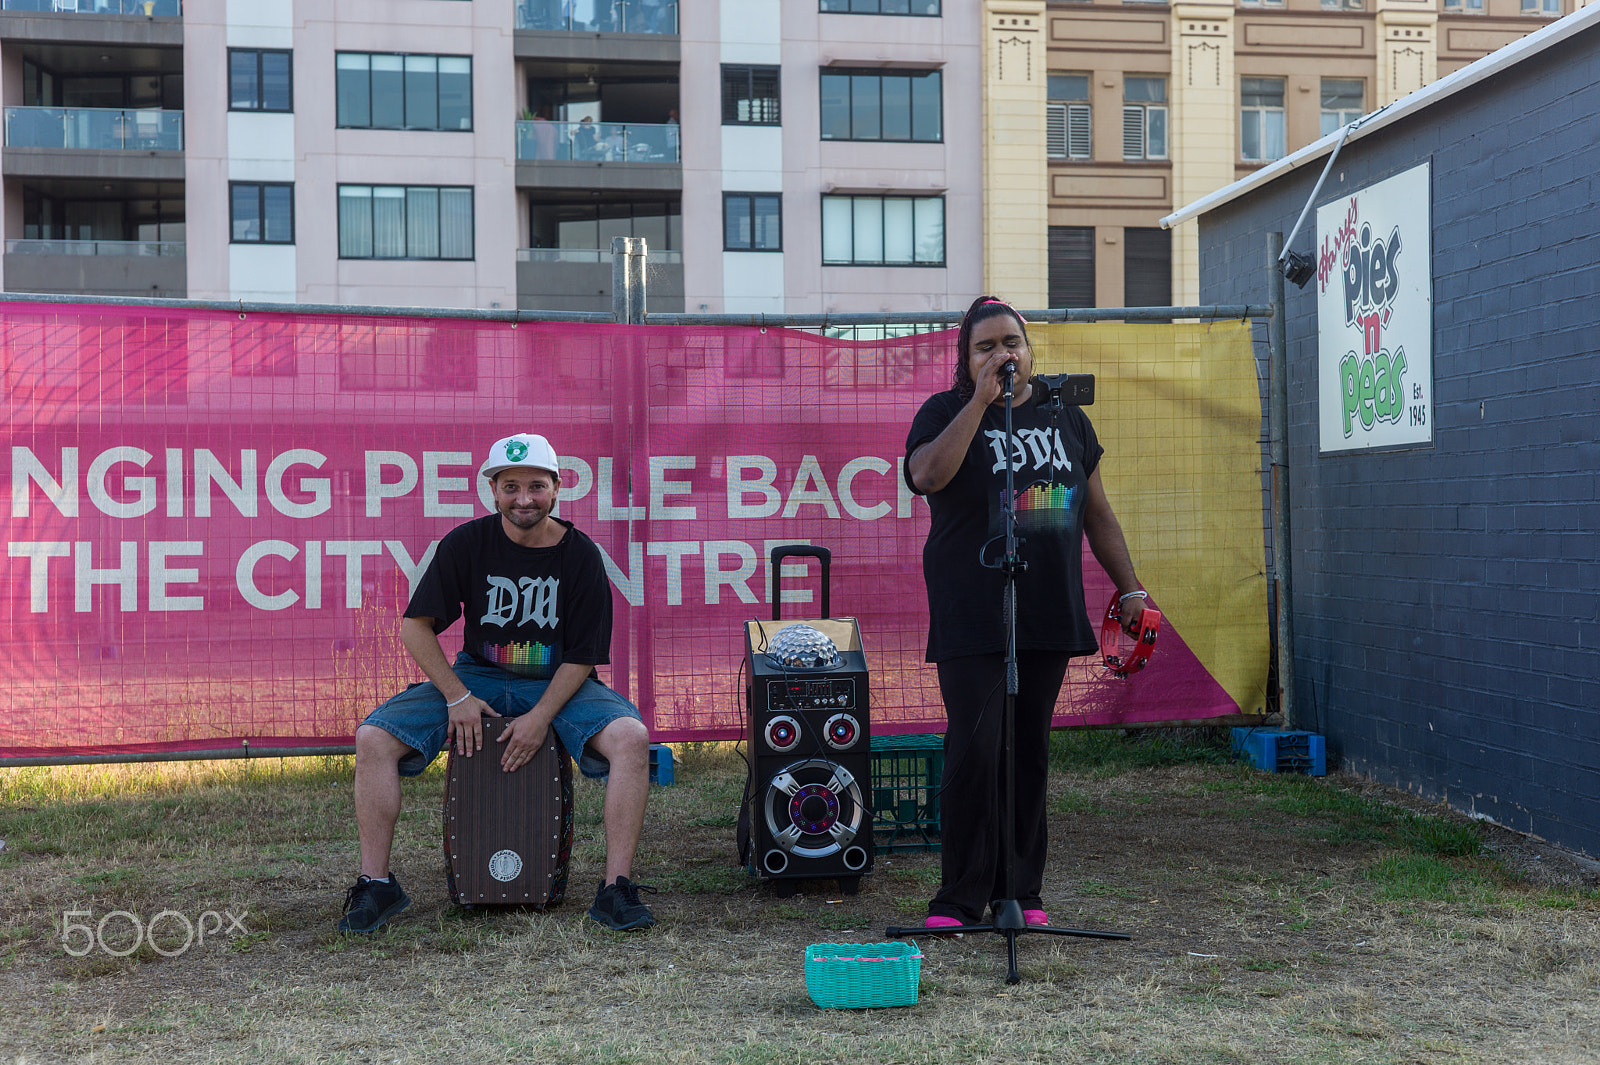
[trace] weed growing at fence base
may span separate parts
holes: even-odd
[[[722,744],[679,749],[677,785],[654,789],[635,878],[662,889],[651,901],[662,924],[642,936],[608,933],[583,916],[601,869],[600,788],[580,783],[570,899],[547,913],[456,910],[445,901],[439,845],[440,770],[407,782],[394,866],[417,901],[387,934],[350,938],[332,931],[356,858],[349,759],[0,771],[0,1060],[413,1062],[529,1060],[578,1063],[1007,1062],[1592,1062],[1591,1032],[1600,1028],[1600,880],[1580,865],[1528,860],[1526,841],[1355,779],[1264,775],[1230,761],[1220,736],[1187,733],[1066,733],[1052,742],[1051,860],[1044,898],[1054,924],[1130,931],[1131,943],[1026,936],[1018,945],[1024,983],[1007,988],[1003,939],[919,940],[925,956],[917,1006],[866,1013],[816,1010],[804,993],[803,951],[810,942],[879,942],[886,924],[917,923],[939,878],[938,853],[882,853],[855,897],[820,879],[782,900],[736,865],[732,825],[744,784],[744,763]],[[185,921],[209,928],[205,943],[185,943]],[[134,948],[132,918],[149,930]]]

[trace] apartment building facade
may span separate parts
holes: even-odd
[[[1012,8],[1041,11],[1047,25],[1049,75],[1045,87],[1049,306],[1092,307],[1191,305],[1198,301],[1198,237],[1192,222],[1167,232],[1158,219],[1375,110],[1582,6],[1585,0],[1186,0],[1169,4],[1144,0],[1051,0]]]
[[[609,310],[611,237],[640,236],[649,242],[651,311],[796,312],[940,309],[969,298],[984,282],[982,0],[24,0],[0,0],[0,98],[5,108],[1,284],[5,290],[355,305]]]

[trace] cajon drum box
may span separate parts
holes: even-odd
[[[450,900],[464,906],[527,906],[541,909],[562,901],[566,890],[573,833],[571,761],[551,728],[541,749],[527,764],[508,774],[501,769],[502,746],[496,742],[510,719],[484,718],[484,747],[469,758],[449,754],[443,823],[444,851]]]

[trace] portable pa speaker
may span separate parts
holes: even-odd
[[[749,730],[752,741],[752,776],[747,788],[748,850],[743,855],[754,874],[763,879],[839,878],[845,892],[853,892],[861,875],[871,872],[873,861],[868,670],[857,624],[853,618],[750,622],[746,624]]]

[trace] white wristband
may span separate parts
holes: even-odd
[[[471,695],[470,690],[456,700],[445,705],[447,709],[452,708],[466,701]]]
[[[1130,598],[1138,597],[1142,599],[1148,599],[1148,593],[1143,590],[1137,590],[1120,596],[1118,600],[1119,604]]]

